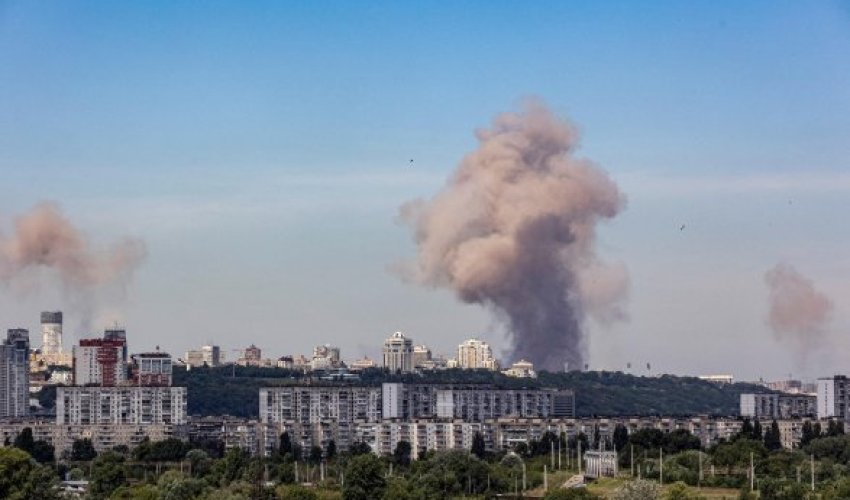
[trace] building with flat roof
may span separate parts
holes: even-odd
[[[847,376],[839,375],[821,378],[817,380],[817,416],[819,419],[834,418],[838,418],[843,420],[847,418],[848,390],[850,387]]]
[[[5,341],[0,344],[0,417],[21,417],[29,414],[29,332],[25,329],[8,329]]]
[[[57,388],[56,405],[56,425],[72,425],[95,426],[124,424],[129,425],[181,425],[186,423],[186,399],[187,389],[183,387],[150,387],[126,386],[120,387],[74,386]]]

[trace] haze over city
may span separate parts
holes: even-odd
[[[616,306],[612,314],[594,314],[588,294],[577,313],[590,369],[619,370],[652,362],[654,372],[685,374],[732,373],[738,379],[822,376],[846,372],[845,354],[850,347],[850,228],[845,219],[850,210],[850,10],[842,3],[753,2],[746,6],[666,3],[649,6],[542,3],[523,5],[500,3],[419,6],[331,3],[320,6],[269,4],[198,5],[6,2],[0,6],[0,167],[4,189],[0,202],[0,314],[5,328],[37,328],[40,310],[64,310],[67,346],[116,322],[126,327],[135,351],[161,346],[175,355],[210,341],[229,351],[255,343],[271,356],[308,352],[318,343],[334,343],[350,360],[365,353],[377,360],[384,338],[398,330],[446,355],[471,336],[486,339],[507,361],[526,344],[512,344],[511,309],[447,280],[442,270],[418,280],[404,272],[431,247],[415,234],[429,223],[402,213],[418,199],[437,210],[465,156],[482,150],[508,112],[526,116],[539,106],[555,128],[555,156],[568,167],[589,159],[592,172],[611,182],[598,191],[610,203],[594,214],[588,246],[573,268],[601,281],[597,261],[617,277],[602,301]],[[46,255],[30,227],[53,226],[57,253]],[[449,211],[444,227],[470,214]],[[566,290],[579,294],[579,286],[566,278]]]

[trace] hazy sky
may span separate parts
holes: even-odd
[[[398,329],[448,355],[462,339],[476,335],[504,348],[504,334],[483,309],[458,303],[449,293],[404,284],[388,269],[415,254],[410,231],[396,221],[398,207],[409,199],[433,195],[495,114],[517,108],[524,97],[537,96],[582,130],[582,154],[605,168],[629,198],[625,212],[599,229],[603,257],[625,263],[631,276],[630,321],[605,328],[590,323],[591,368],[624,369],[627,362],[673,373],[733,373],[739,378],[846,374],[850,327],[850,6],[847,2],[493,2],[6,2],[0,5],[0,229],[8,235],[13,219],[44,199],[53,201],[100,246],[129,235],[145,240],[149,255],[127,290],[100,303],[93,330],[118,320],[127,326],[132,351],[161,346],[176,355],[211,340],[228,350],[254,342],[269,356],[309,352],[316,343],[338,343],[345,357],[377,354],[384,338]],[[801,363],[796,344],[778,342],[767,326],[768,293],[763,274],[781,261],[792,265],[835,303],[830,325]],[[40,287],[0,289],[0,327],[37,327],[41,309],[66,310],[66,346],[91,333],[46,272]]]

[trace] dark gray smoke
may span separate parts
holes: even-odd
[[[511,342],[511,358],[531,360],[540,369],[561,370],[565,362],[577,370],[584,364],[587,348],[583,327],[587,312],[604,322],[624,317],[621,305],[629,282],[624,267],[608,267],[598,259],[595,249],[595,229],[598,221],[616,216],[623,209],[626,200],[608,175],[590,162],[573,156],[579,138],[574,128],[553,116],[541,103],[529,103],[521,113],[506,113],[496,117],[490,129],[478,131],[479,147],[465,157],[444,188],[432,200],[411,202],[402,207],[402,217],[414,227],[419,256],[413,277],[421,283],[452,289],[463,302],[487,305],[506,324]]]

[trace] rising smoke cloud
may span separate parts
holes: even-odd
[[[489,129],[477,131],[479,147],[464,158],[443,189],[431,200],[417,200],[402,206],[401,217],[413,227],[419,255],[411,276],[421,284],[452,289],[462,302],[487,305],[507,327],[511,346],[509,356],[514,360],[524,357],[542,369],[561,370],[567,362],[571,368],[580,368],[586,359],[587,347],[584,325],[588,313],[603,323],[625,318],[623,303],[629,282],[625,266],[608,266],[596,256],[595,229],[600,220],[614,218],[624,207],[626,199],[606,173],[589,161],[573,156],[579,138],[574,126],[557,118],[540,102],[531,102],[520,112],[497,115]]]
[[[76,308],[84,315],[91,315],[93,297],[100,289],[114,285],[125,286],[146,256],[146,248],[143,242],[136,239],[126,238],[103,250],[95,249],[83,233],[69,221],[54,203],[42,203],[15,219],[12,233],[8,235],[0,234],[0,284],[9,286],[20,280],[35,281],[35,287],[41,286],[43,281],[58,279],[64,291]]]
[[[787,263],[781,263],[766,272],[764,278],[769,290],[769,309],[767,321],[777,339],[796,341],[804,350],[814,344],[814,340],[823,333],[830,319],[834,303],[826,295],[815,289],[813,282]]]

